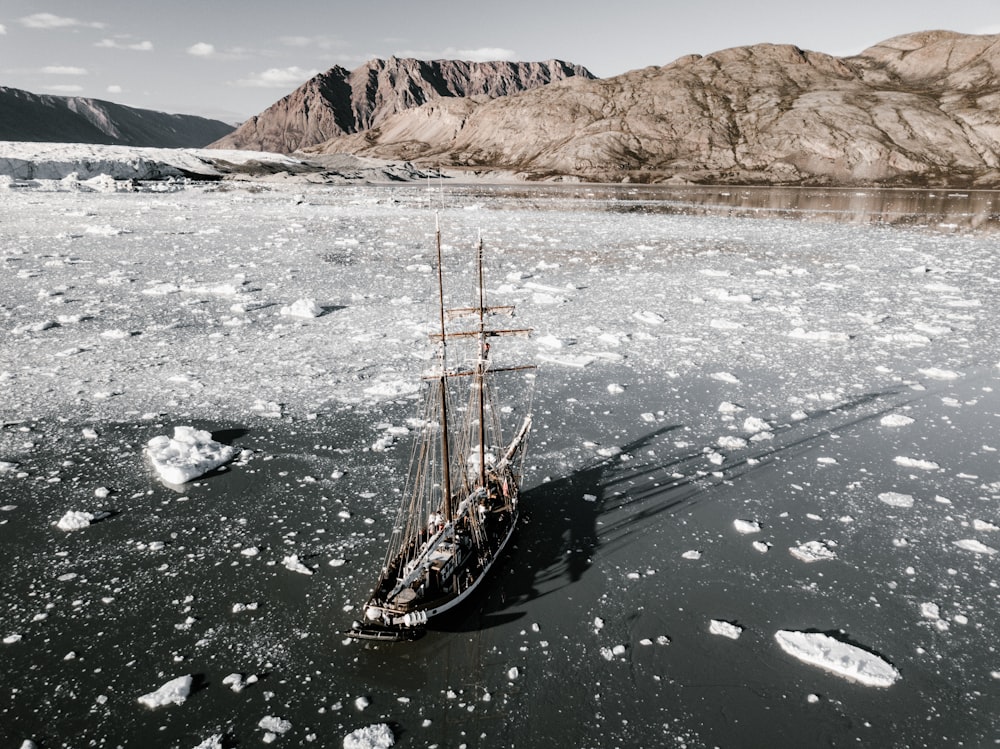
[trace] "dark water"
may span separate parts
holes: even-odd
[[[293,723],[279,745],[338,746],[346,732],[373,722],[390,722],[400,746],[897,746],[984,745],[997,738],[994,620],[1000,604],[995,561],[956,550],[949,542],[961,517],[995,515],[998,488],[982,493],[982,479],[951,477],[929,489],[920,475],[903,485],[919,498],[913,510],[897,510],[877,502],[875,473],[886,458],[919,449],[921,433],[887,439],[877,419],[905,405],[920,422],[948,417],[941,397],[978,401],[945,431],[943,453],[961,459],[963,476],[996,477],[996,454],[981,450],[995,432],[1000,406],[985,374],[934,392],[887,388],[777,427],[775,438],[717,466],[709,460],[682,409],[648,424],[634,416],[666,391],[693,413],[713,407],[714,397],[682,383],[650,382],[609,407],[606,391],[582,373],[562,388],[542,392],[523,524],[491,587],[469,607],[413,643],[375,646],[344,642],[342,635],[378,567],[394,508],[395,473],[405,469],[406,448],[371,453],[375,421],[405,418],[411,404],[391,404],[376,412],[331,411],[310,422],[209,426],[256,453],[249,462],[193,484],[182,494],[162,486],[143,468],[138,448],[165,425],[104,425],[96,442],[82,440],[74,424],[32,424],[24,436],[38,445],[19,478],[5,477],[3,541],[5,627],[24,638],[3,648],[3,728],[8,746],[30,736],[45,746],[193,746],[216,732],[242,747],[263,738],[257,721],[270,714]],[[835,631],[890,660],[904,677],[887,690],[853,684],[792,660],[772,640],[776,629]],[[82,531],[66,534],[48,525],[103,483],[116,488],[105,506],[117,514]],[[196,675],[196,690],[184,705],[145,710],[135,699],[182,673]],[[836,539],[840,560],[806,566],[786,550],[810,538]],[[938,632],[914,610],[925,599],[965,612],[969,623]],[[759,519],[772,551],[762,555],[732,528],[733,519]],[[745,629],[738,642],[707,634],[711,618],[735,622]],[[286,570],[280,560],[292,551],[317,572],[309,577]],[[238,695],[221,683],[233,672],[261,678]],[[623,455],[604,460],[581,442],[620,446]],[[854,484],[820,456],[850,465]],[[953,505],[936,505],[932,492],[948,493]],[[254,602],[257,610],[233,613],[233,604]],[[348,474],[335,481],[326,477],[349,462]],[[703,552],[698,561],[681,558],[687,549]]]
[[[494,185],[463,187],[462,191],[492,199],[535,200],[538,209],[558,207],[560,198],[577,203],[592,201],[603,210],[618,213],[646,213],[725,216],[735,218],[766,218],[801,219],[816,222],[927,228],[945,232],[968,230],[991,233],[1000,229],[1000,193],[990,190],[969,191],[910,189],[723,187],[701,186],[567,185],[554,186]]]

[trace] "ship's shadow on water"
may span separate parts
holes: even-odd
[[[567,475],[532,487],[521,494],[522,519],[512,544],[484,584],[484,591],[458,610],[433,625],[432,629],[451,632],[478,630],[515,621],[525,614],[511,609],[579,582],[593,569],[595,556],[607,555],[638,539],[638,534],[655,529],[659,523],[712,498],[714,488],[747,478],[755,471],[771,469],[776,459],[788,460],[815,448],[817,442],[875,420],[907,403],[896,390],[888,389],[863,395],[811,413],[804,418],[773,427],[769,439],[749,443],[745,449],[731,451],[718,462],[723,452],[715,443],[660,459],[640,460],[649,451],[663,450],[661,439],[682,428],[682,424],[659,427],[621,446],[615,455],[583,466]]]

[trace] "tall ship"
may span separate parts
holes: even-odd
[[[500,366],[493,364],[491,344],[495,338],[530,335],[529,329],[494,326],[497,317],[514,317],[513,306],[488,306],[484,281],[482,239],[477,243],[475,298],[472,307],[446,309],[440,225],[435,231],[439,318],[436,332],[430,335],[437,348],[436,367],[423,376],[427,384],[419,437],[415,442],[406,488],[381,570],[360,619],[346,633],[356,639],[389,640],[411,639],[423,631],[429,620],[461,604],[481,585],[511,539],[519,518],[519,494],[528,435],[531,427],[530,401],[523,383],[507,393],[523,405],[524,416],[505,431],[502,419],[518,409],[505,402],[501,380],[517,380],[518,375],[496,375],[524,370],[524,377],[533,378],[533,364]]]

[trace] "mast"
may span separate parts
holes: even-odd
[[[440,419],[443,473],[442,485],[444,495],[443,504],[445,523],[451,522],[453,518],[450,467],[450,454],[447,401],[446,346],[446,329],[444,299],[441,236],[439,218],[436,214],[436,242],[439,294],[440,326],[441,331],[439,392],[440,402]]]
[[[479,294],[478,305],[479,331],[479,359],[477,368],[476,385],[478,392],[479,442],[479,487],[486,487],[485,444],[486,437],[485,418],[485,371],[487,362],[488,350],[485,333],[485,296],[483,266],[483,242],[481,234],[478,241],[477,258]]]

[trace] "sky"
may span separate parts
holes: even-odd
[[[46,94],[90,97],[147,109],[209,117],[235,123],[259,113],[316,74],[338,65],[352,70],[374,57],[535,61],[555,58],[585,66],[597,76],[608,77],[651,65],[664,65],[688,53],[705,54],[731,47],[765,42],[794,44],[802,48],[841,56],[850,55],[896,35],[939,28],[973,34],[1000,33],[1000,4],[995,0],[754,0],[616,0],[510,0],[474,3],[469,0],[286,0],[86,0],[4,0],[0,6],[0,85]]]

